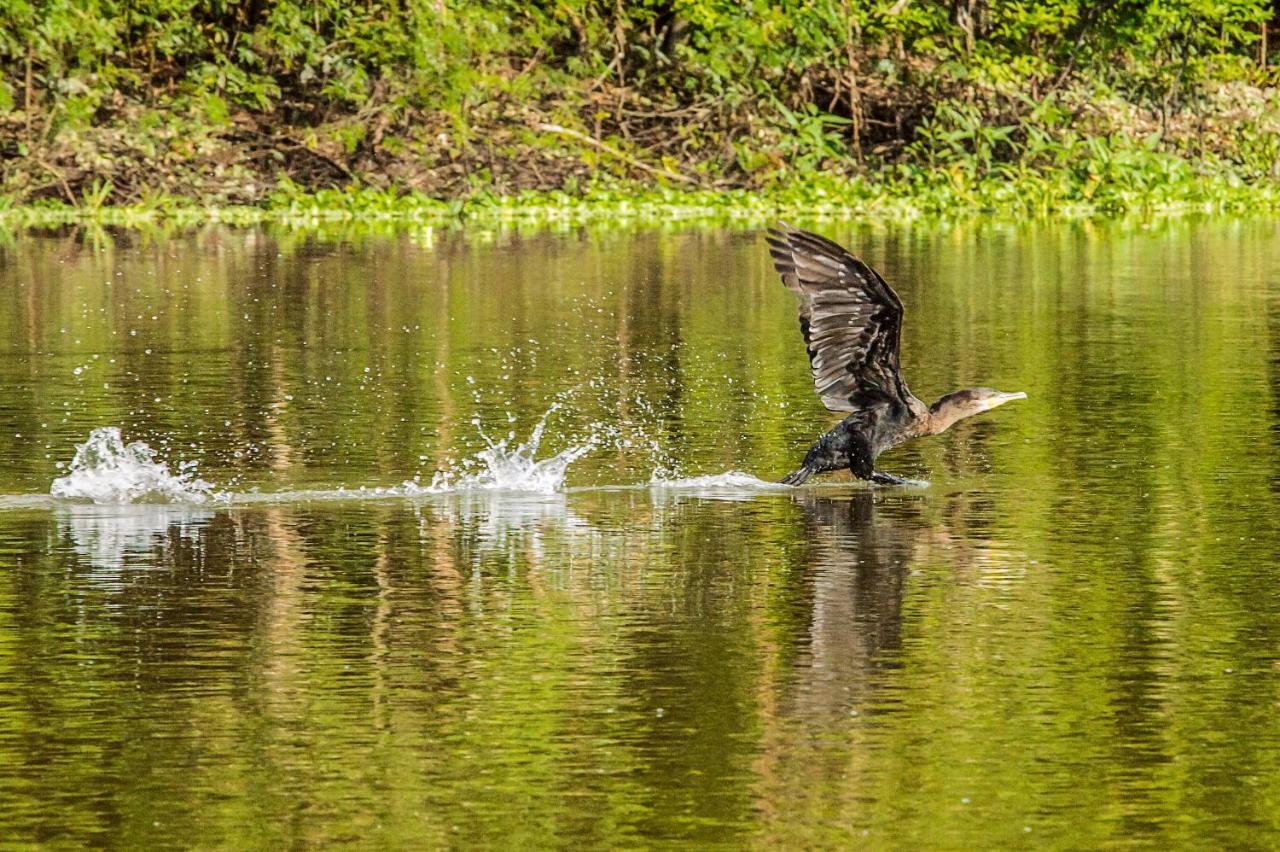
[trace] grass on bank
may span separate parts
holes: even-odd
[[[123,227],[148,224],[190,225],[212,223],[243,225],[270,223],[299,227],[328,223],[362,221],[415,224],[577,223],[679,221],[733,221],[756,223],[790,215],[806,219],[902,221],[930,217],[994,216],[1000,218],[1092,217],[1137,214],[1163,215],[1280,211],[1280,183],[1245,180],[1232,169],[1209,162],[1196,163],[1138,145],[1119,151],[1109,150],[1080,167],[1043,172],[1021,164],[999,164],[980,171],[966,159],[929,166],[900,166],[882,181],[817,174],[801,175],[772,189],[690,189],[632,182],[606,176],[578,192],[556,190],[497,195],[481,188],[464,198],[444,200],[419,192],[357,186],[310,191],[282,179],[263,205],[216,206],[180,196],[156,194],[132,205],[109,205],[101,188],[72,203],[54,198],[34,204],[17,204],[0,197],[0,222],[9,228],[44,227],[85,222]]]

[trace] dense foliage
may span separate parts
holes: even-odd
[[[681,187],[772,189],[804,179],[840,191],[856,186],[927,198],[938,207],[1018,206],[1042,211],[1080,203],[1106,208],[1212,199],[1212,186],[1268,185],[1280,178],[1280,110],[1267,65],[1266,30],[1275,10],[1264,0],[681,0],[363,0],[8,0],[0,11],[0,189],[11,204],[56,199],[81,207],[113,203],[154,204],[178,195],[213,203],[262,203],[330,187],[363,187],[451,199],[539,190],[581,191],[622,180]]]

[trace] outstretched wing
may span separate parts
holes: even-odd
[[[768,231],[767,239],[775,266],[785,285],[799,296],[800,323],[811,364],[816,389],[825,406],[832,411],[852,411],[888,402],[894,407],[909,407],[910,393],[900,375],[898,350],[903,308],[898,296],[879,274],[837,244],[819,235],[783,225]]]

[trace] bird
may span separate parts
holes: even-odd
[[[904,485],[910,481],[874,468],[878,455],[910,439],[940,434],[958,421],[1025,397],[1023,392],[1006,393],[985,386],[958,390],[927,406],[909,390],[900,372],[899,348],[904,306],[896,293],[878,273],[840,245],[817,234],[780,223],[765,233],[771,256],[785,286],[799,298],[799,319],[817,394],[828,410],[848,414],[840,423],[820,437],[807,452],[801,466],[780,481],[796,487],[818,473],[848,469],[854,477],[879,485]]]

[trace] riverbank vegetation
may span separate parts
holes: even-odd
[[[766,216],[789,209],[818,215],[905,215],[993,210],[1013,214],[1280,208],[1280,100],[1269,55],[1274,5],[1260,0],[1048,0],[1031,4],[1012,0],[541,0],[346,0],[211,2],[188,0],[13,0],[0,10],[0,214],[30,222],[85,218],[295,219],[384,217],[414,219],[696,215]]]

